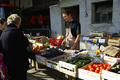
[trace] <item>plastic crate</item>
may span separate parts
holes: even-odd
[[[63,39],[50,38],[50,44],[53,46],[60,46],[63,40]]]

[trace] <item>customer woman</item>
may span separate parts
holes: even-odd
[[[2,32],[6,27],[7,25],[7,21],[5,19],[1,18],[0,19],[0,37]]]
[[[1,40],[1,44],[4,51],[4,61],[6,65],[8,68],[8,76],[9,80],[27,80],[26,77],[28,66],[28,56],[26,48],[28,45],[28,41],[24,36],[21,30],[20,31],[21,17],[16,14],[11,14],[7,19],[7,25],[6,29],[2,32],[0,40]]]

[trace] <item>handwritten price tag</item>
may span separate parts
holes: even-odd
[[[75,65],[70,64],[62,61],[59,61],[59,63],[60,67],[61,67],[74,71]]]

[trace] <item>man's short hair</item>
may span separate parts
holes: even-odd
[[[64,9],[62,13],[69,15],[71,15],[72,14],[71,10],[65,9]]]
[[[7,22],[8,26],[10,24],[16,24],[21,23],[21,17],[16,14],[12,14],[7,18]]]

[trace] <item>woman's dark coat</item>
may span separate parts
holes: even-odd
[[[9,24],[11,25],[8,25],[4,31],[2,32],[0,40],[1,40],[2,47],[4,52],[4,60],[5,64],[9,67],[8,68],[9,73],[10,71],[15,72],[13,71],[17,72],[26,71],[28,68],[28,56],[27,49],[26,49],[28,45],[28,41],[24,36],[21,30],[20,29],[16,29],[18,28],[13,24]]]

